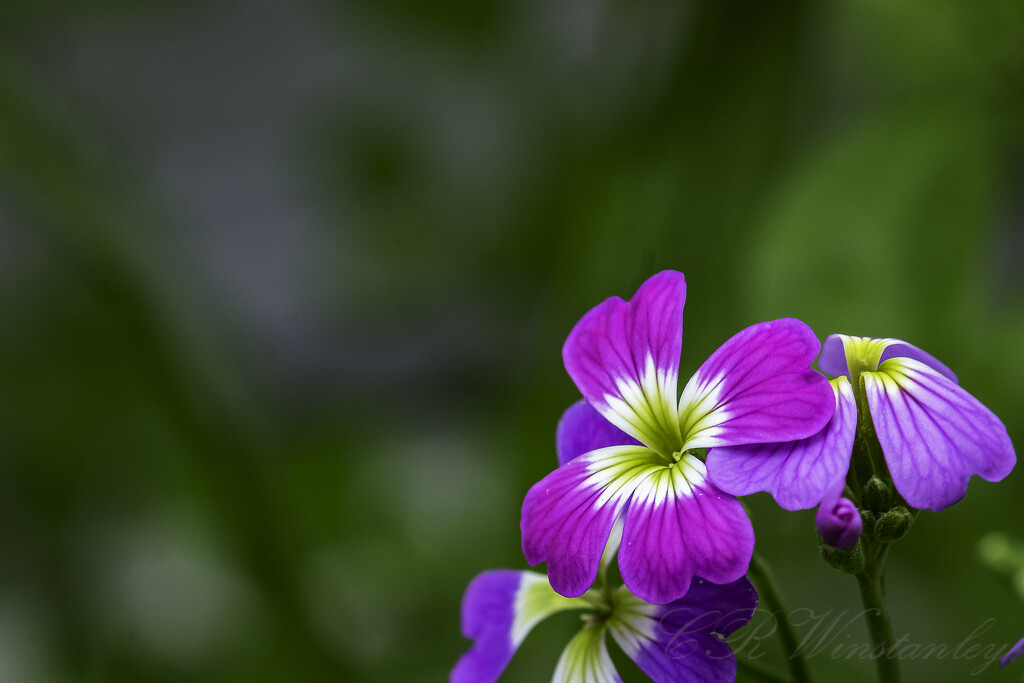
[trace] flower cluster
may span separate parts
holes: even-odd
[[[995,415],[958,385],[954,374],[926,352],[899,340],[832,335],[821,346],[812,330],[800,320],[782,319],[752,325],[725,341],[678,391],[686,285],[682,273],[667,270],[648,279],[628,302],[613,296],[587,313],[573,328],[563,348],[563,363],[583,397],[565,412],[555,435],[560,466],[528,490],[522,507],[522,549],[529,564],[547,563],[547,574],[507,570],[484,572],[469,585],[463,603],[463,631],[475,644],[454,669],[452,681],[495,681],[533,625],[555,611],[585,609],[584,627],[570,643],[557,666],[554,680],[618,680],[604,645],[607,632],[653,681],[732,681],[736,676],[735,660],[722,638],[749,621],[758,597],[746,577],[755,542],[751,523],[737,496],[766,491],[786,510],[820,507],[815,520],[825,545],[850,549],[867,530],[874,542],[889,542],[904,533],[912,516],[906,508],[940,510],[962,498],[973,474],[994,482],[1007,475],[1017,460],[1005,428]],[[624,585],[615,589],[606,582],[607,567],[616,556]],[[830,380],[810,366],[817,356],[819,369],[835,377]]]

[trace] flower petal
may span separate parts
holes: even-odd
[[[614,667],[608,652],[604,636],[605,628],[604,624],[590,624],[577,633],[564,650],[558,662],[551,683],[621,683],[621,679]]]
[[[954,382],[922,362],[908,358],[891,358],[880,365],[879,372],[863,372],[868,403],[874,426],[895,486],[910,506],[938,511],[960,500],[965,494],[970,477],[976,474],[989,481],[999,481],[1011,471],[1016,461],[1014,450],[1004,426],[992,412]]]
[[[905,357],[917,360],[934,369],[954,382],[958,381],[956,375],[946,366],[924,350],[899,339],[858,337],[846,335],[834,334],[825,339],[818,362],[819,367],[822,371],[835,376],[844,375],[849,376],[849,367],[851,356],[867,362],[870,370],[876,370],[879,364],[890,358]]]
[[[556,441],[559,464],[562,465],[581,454],[604,447],[618,445],[641,445],[638,441],[614,426],[583,399],[571,405],[563,414],[559,422],[556,433]]]
[[[714,448],[708,452],[707,467],[711,481],[723,491],[738,496],[764,491],[771,493],[779,505],[788,510],[808,509],[821,502],[830,483],[845,478],[849,467],[857,421],[856,399],[849,381],[844,375],[830,381],[835,397],[836,407],[832,419],[820,432],[806,439],[785,442]]]
[[[1024,639],[1021,639],[1001,658],[999,666],[1002,668],[1021,657],[1024,652]]]
[[[750,621],[757,604],[757,594],[750,582],[744,577],[732,583],[719,585],[697,578],[684,598],[664,605],[653,605],[642,601],[619,588],[615,596],[615,610],[609,622],[609,631],[626,654],[656,683],[673,683],[677,681],[692,681],[698,683],[718,683],[736,680],[736,658],[723,638]]]
[[[634,595],[648,602],[666,603],[686,595],[695,574],[716,583],[735,581],[747,571],[754,544],[753,530],[742,504],[734,497],[723,493],[707,479],[704,464],[692,456],[684,456],[678,463],[655,471],[637,486],[625,514],[626,518],[619,558],[620,571],[625,584]]]
[[[709,615],[715,615],[708,630],[726,637],[751,621],[758,602],[758,594],[748,578],[745,576],[733,582],[722,584],[713,583],[699,577],[694,580],[688,593],[681,599],[665,605],[660,618],[664,626],[673,625],[677,626],[687,623],[693,624],[695,615],[700,612]]]
[[[583,598],[564,598],[551,589],[545,575],[530,571],[490,570],[480,574],[471,581],[462,600],[462,630],[465,637],[475,640],[472,648],[460,658],[451,674],[451,683],[490,683],[498,679],[518,647],[534,625],[551,614],[564,610],[590,607]]]
[[[866,371],[875,371],[881,362],[881,357],[887,348],[900,342],[894,339],[865,337],[837,334],[833,334],[827,338],[818,361],[819,368],[828,373],[839,376],[844,375],[852,379],[853,375]]]
[[[918,347],[902,341],[893,339],[892,344],[885,348],[881,355],[880,362],[883,362],[891,358],[900,357],[910,358],[921,362],[943,375],[955,383],[959,382],[957,376],[945,365],[928,353]]]
[[[679,417],[686,449],[787,441],[809,437],[823,428],[833,413],[835,401],[826,378],[809,367],[819,349],[819,342],[807,325],[796,319],[780,319],[750,326],[732,337],[713,353],[686,385],[679,402]]]
[[[600,561],[600,570],[608,569],[607,568],[617,556],[621,543],[624,524],[624,518],[621,513],[616,519],[607,542]]]
[[[629,303],[617,297],[609,298],[586,314],[572,330],[563,348],[563,357],[566,369],[588,403],[618,428],[664,455],[670,455],[681,444],[675,409],[675,404],[682,337],[682,318],[686,289],[683,274],[673,271],[664,271],[646,280]]]
[[[817,360],[818,367],[823,372],[835,376],[845,376],[849,377],[849,373],[843,339],[848,335],[832,334],[827,337],[822,345],[821,352]]]
[[[571,597],[579,596],[589,588],[596,577],[601,557],[616,519],[635,488],[655,470],[665,468],[657,460],[658,456],[643,446],[614,446],[586,453],[560,467],[532,487],[524,500],[521,523],[524,555],[531,566],[545,560],[551,585],[560,594]]]

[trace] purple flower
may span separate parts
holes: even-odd
[[[532,487],[524,500],[521,524],[524,554],[531,565],[546,561],[552,587],[563,596],[581,596],[593,583],[608,536],[619,518],[624,519],[618,568],[631,593],[650,603],[666,603],[684,596],[694,575],[722,585],[745,575],[753,549],[753,530],[740,502],[708,481],[703,448],[800,439],[819,432],[834,411],[834,401],[826,379],[809,367],[820,345],[810,329],[799,320],[783,319],[754,325],[735,335],[710,356],[676,398],[686,283],[681,273],[665,270],[646,281],[629,303],[613,296],[586,314],[572,330],[563,349],[564,365],[586,401],[567,410],[559,430],[560,467]]]
[[[895,489],[911,507],[938,511],[960,500],[965,494],[970,476],[977,475],[989,481],[1000,481],[1014,468],[1016,457],[1005,427],[990,410],[959,386],[955,375],[944,365],[920,349],[899,340],[830,335],[823,345],[819,366],[824,372],[840,376],[832,380],[837,402],[836,415],[820,435],[794,443],[716,449],[707,456],[711,480],[724,491],[737,495],[769,490],[783,507],[794,509],[813,506],[817,492],[823,493],[848,471],[857,421],[854,388],[862,392]]]
[[[736,660],[724,638],[750,621],[757,603],[757,593],[745,577],[724,586],[697,579],[686,597],[666,605],[653,605],[637,599],[623,586],[608,595],[592,589],[581,597],[567,598],[553,592],[544,575],[530,571],[494,570],[479,574],[469,585],[462,601],[462,628],[465,636],[475,641],[471,649],[461,657],[451,674],[451,683],[490,683],[497,680],[532,627],[551,614],[566,610],[584,610],[583,626],[561,654],[552,681],[621,681],[608,654],[605,637],[609,632],[624,652],[656,683],[691,681],[698,683],[721,683],[736,680]]]
[[[816,526],[823,541],[828,545],[841,550],[846,550],[852,547],[857,541],[863,529],[863,523],[857,506],[850,500],[840,495],[843,488],[841,479],[836,487],[825,496],[820,505],[815,517]]]

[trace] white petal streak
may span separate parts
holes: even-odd
[[[513,648],[518,648],[534,625],[551,613],[550,604],[556,602],[559,597],[549,586],[546,576],[533,572],[522,572],[520,585],[515,597],[514,618],[510,635]],[[563,602],[570,599],[562,598]]]
[[[601,490],[600,494],[594,501],[594,508],[602,508],[610,502],[629,495],[638,483],[647,481],[653,473],[666,467],[656,461],[656,455],[647,448],[635,447],[612,446],[594,451],[581,457],[588,459],[587,468],[587,476],[580,485],[583,488]]]
[[[659,625],[656,617],[663,606],[647,603],[634,596],[623,587],[616,591],[613,617],[609,621],[609,629],[618,644],[629,657],[634,660],[642,648],[654,641]]]
[[[665,504],[674,504],[677,499],[684,496],[693,496],[696,488],[702,485],[707,477],[705,465],[695,457],[687,455],[671,467],[663,467],[647,476],[635,488],[631,505],[642,505],[649,508],[659,507]]]
[[[698,373],[693,376],[685,387],[679,401],[678,416],[684,443],[683,449],[706,448],[723,445],[719,437],[723,431],[722,425],[730,419],[730,412],[723,407],[722,402],[725,385],[725,375],[720,375],[710,379],[702,379]]]
[[[552,678],[552,683],[622,683],[614,667],[605,644],[603,625],[591,625],[581,630],[570,642],[561,655]]]
[[[615,379],[615,393],[609,393],[602,396],[607,409],[601,411],[606,419],[620,429],[655,449],[673,448],[678,445],[678,426],[674,410],[674,398],[677,382],[676,374],[656,365],[654,357],[648,353],[643,370],[639,372],[638,377],[624,376]]]

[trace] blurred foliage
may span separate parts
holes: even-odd
[[[489,567],[520,567],[518,508],[525,490],[554,466],[553,428],[576,391],[560,366],[559,347],[576,319],[605,296],[627,295],[656,269],[682,269],[690,285],[682,366],[684,375],[741,326],[777,316],[800,316],[818,331],[902,337],[941,357],[1022,443],[1020,339],[1024,338],[1024,194],[1024,9],[1000,0],[779,2],[412,2],[412,1],[5,3],[0,11],[0,377],[0,520],[0,681],[439,680],[468,645],[459,635],[458,601],[469,578]],[[991,617],[981,643],[1013,644],[1024,631],[1024,609],[1011,587],[979,569],[974,543],[989,530],[1021,537],[1018,476],[998,485],[974,482],[965,501],[938,515],[924,514],[892,553],[889,585],[898,631],[921,643],[958,643]],[[853,585],[818,559],[810,513],[787,513],[758,495],[749,500],[761,551],[774,563],[791,604],[825,614],[858,609]],[[505,680],[546,680],[576,624],[560,617],[538,627],[514,661]],[[978,661],[928,659],[906,663],[908,679],[964,680]],[[862,680],[871,663],[821,655],[810,660],[821,681]]]

